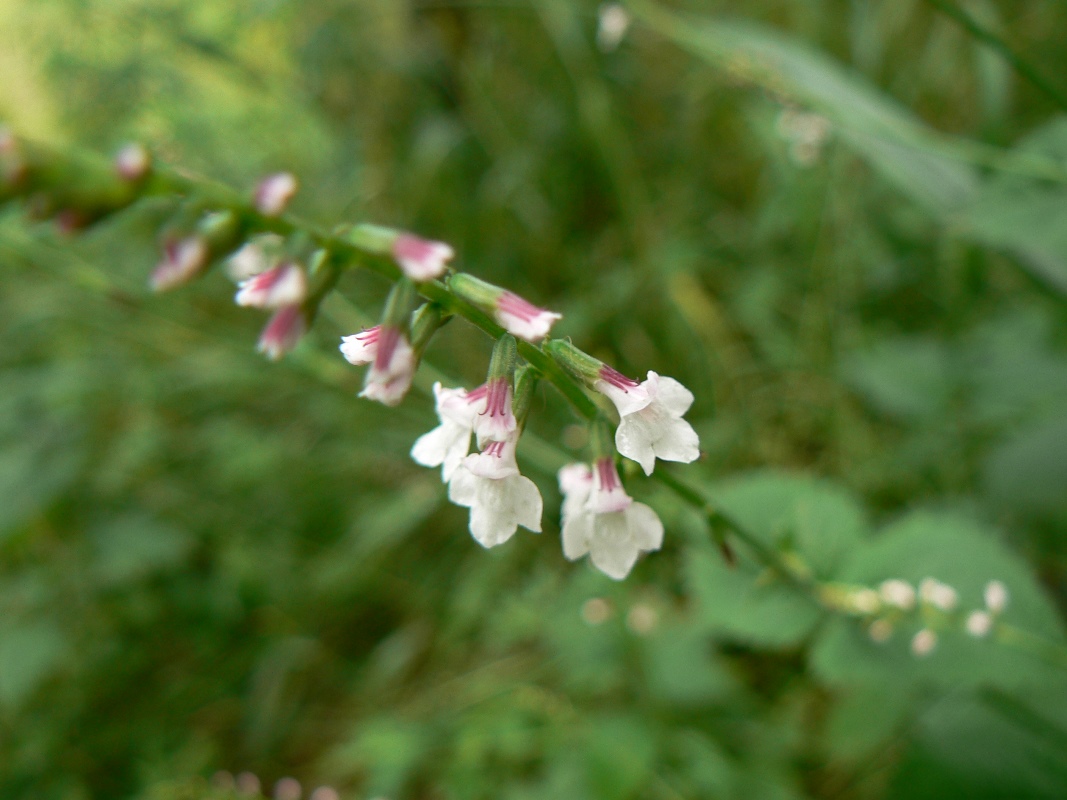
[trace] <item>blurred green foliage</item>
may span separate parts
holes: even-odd
[[[266,170],[293,169],[304,184],[294,211],[323,225],[363,219],[405,227],[455,244],[464,268],[566,314],[558,330],[634,376],[652,368],[690,386],[707,459],[686,472],[768,545],[801,555],[821,579],[866,582],[933,575],[954,585],[969,608],[992,577],[1010,586],[1009,623],[1062,642],[1067,593],[1067,113],[984,44],[925,2],[748,2],[739,21],[735,3],[690,1],[696,22],[645,10],[616,50],[597,49],[597,4],[544,0],[475,3],[384,0],[5,0],[0,3],[0,112],[21,134],[105,150],[139,138],[169,162],[248,188]],[[372,277],[347,275],[306,344],[277,367],[252,352],[260,318],[236,307],[221,273],[174,295],[151,297],[144,287],[167,202],[153,200],[71,241],[9,209],[0,220],[0,795],[11,800],[216,797],[203,781],[219,769],[337,785],[345,798],[1061,798],[1067,794],[1067,675],[1025,653],[948,632],[927,660],[910,656],[906,630],[876,646],[853,621],[828,616],[747,561],[726,567],[699,519],[656,485],[630,474],[629,489],[664,516],[667,543],[620,585],[560,555],[554,451],[533,441],[519,454],[546,496],[545,530],[486,553],[466,533],[466,512],[448,505],[437,477],[406,458],[412,440],[434,424],[430,400],[414,396],[395,412],[355,399],[361,376],[334,354],[338,338],[372,319],[387,287]],[[1038,0],[975,0],[965,8],[1049,77],[1067,75],[1067,7]],[[491,343],[455,322],[432,344],[427,361],[452,380],[479,381]],[[546,392],[536,403],[532,433],[580,454],[581,435],[560,399]]]

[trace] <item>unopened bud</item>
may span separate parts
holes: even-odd
[[[262,214],[269,217],[274,217],[282,214],[297,191],[299,185],[296,177],[288,172],[281,172],[267,176],[260,181],[254,193],[254,204],[257,210]]]
[[[911,609],[915,606],[916,593],[911,584],[899,579],[891,579],[883,582],[879,588],[880,597],[886,604],[891,605],[906,611]]]
[[[143,180],[148,174],[152,165],[151,155],[145,147],[138,143],[130,143],[123,146],[116,155],[113,162],[115,172],[124,180],[132,183]]]
[[[919,584],[919,595],[924,602],[943,611],[950,611],[956,606],[958,599],[957,592],[950,586],[932,578],[926,578]]]
[[[299,800],[302,796],[302,788],[300,782],[291,777],[283,777],[276,782],[274,789],[274,800]]]
[[[533,305],[523,298],[507,290],[463,273],[459,273],[451,277],[448,284],[454,294],[492,313],[497,323],[512,335],[530,342],[539,342],[547,336],[554,322],[560,319],[562,315]]]
[[[163,244],[163,256],[150,277],[150,285],[153,290],[158,292],[170,290],[188,282],[200,274],[207,266],[209,258],[209,250],[206,242],[200,235],[191,235],[178,239],[170,239]]]
[[[1009,594],[1007,588],[1001,581],[993,580],[986,585],[984,592],[984,598],[987,609],[994,614],[1001,614],[1005,609],[1009,599]]]
[[[989,612],[978,610],[968,615],[965,625],[967,632],[971,635],[977,638],[986,637],[992,628],[993,618]]]
[[[548,354],[567,372],[590,386],[601,379],[601,372],[607,367],[603,362],[589,355],[569,342],[561,339],[557,339],[544,343],[543,350]]]
[[[873,642],[881,644],[885,642],[891,637],[893,630],[892,624],[887,619],[876,619],[868,626],[868,634]]]
[[[937,642],[937,635],[931,629],[921,629],[913,638],[911,642],[911,649],[914,655],[918,657],[924,657],[929,655],[935,649]]]
[[[298,306],[283,306],[277,310],[268,322],[261,335],[258,344],[258,350],[272,360],[277,360],[294,348],[306,331],[307,323],[303,310]]]

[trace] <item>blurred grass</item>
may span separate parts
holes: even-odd
[[[688,472],[770,541],[797,547],[829,577],[951,577],[974,605],[981,581],[1010,575],[1018,624],[1062,635],[1048,599],[1067,610],[1066,245],[1062,232],[1067,129],[1056,105],[956,24],[925,3],[761,2],[674,4],[699,20],[632,28],[616,51],[596,48],[596,3],[438,3],[251,0],[6,0],[0,4],[0,114],[23,134],[110,150],[131,137],[147,141],[165,160],[248,188],[266,170],[292,168],[303,182],[294,210],[323,225],[366,218],[453,242],[463,267],[566,314],[558,330],[634,376],[650,369],[681,379],[698,397],[691,415],[709,455]],[[0,373],[0,796],[6,798],[177,797],[220,768],[336,785],[353,798],[1062,797],[1067,786],[1063,677],[962,641],[943,641],[944,656],[915,666],[899,638],[883,651],[764,584],[756,568],[725,569],[699,522],[639,476],[628,487],[664,515],[668,541],[621,586],[561,557],[551,452],[533,447],[525,464],[546,495],[545,532],[486,553],[468,537],[464,510],[448,506],[436,476],[407,460],[411,442],[434,423],[425,395],[392,412],[355,399],[362,375],[334,357],[337,337],[374,315],[386,288],[370,276],[348,276],[302,350],[276,367],[252,352],[261,319],[234,306],[222,275],[162,298],[143,289],[166,206],[139,207],[73,241],[10,210],[0,220]],[[1065,75],[1067,10],[1054,3],[981,1],[965,5],[1050,76]],[[455,322],[432,344],[427,362],[456,380],[479,381],[491,344]],[[532,432],[553,446],[573,420],[556,396],[538,398]],[[982,699],[1006,690],[1022,712]]]

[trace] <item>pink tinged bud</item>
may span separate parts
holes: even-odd
[[[494,313],[496,321],[512,335],[530,342],[538,342],[546,337],[555,321],[561,319],[562,315],[535,306],[519,296],[505,290],[496,299]]]
[[[260,337],[258,345],[258,349],[273,360],[277,360],[294,348],[306,331],[307,322],[300,306],[293,305],[280,307],[269,320]]]
[[[234,301],[239,305],[260,308],[277,308],[289,305],[297,305],[303,302],[307,295],[307,284],[303,269],[291,262],[287,262],[259,274],[241,283]]]
[[[392,254],[404,275],[412,281],[421,282],[432,280],[441,276],[447,268],[447,262],[454,257],[454,249],[446,243],[423,239],[410,233],[399,233],[395,238],[392,245]]]
[[[297,780],[291,777],[283,777],[276,782],[274,789],[274,800],[300,800],[302,796],[303,792],[301,785]]]
[[[280,215],[286,208],[298,189],[298,181],[292,173],[282,172],[270,175],[261,180],[254,193],[254,205],[261,214],[272,217]]]
[[[130,182],[137,182],[146,177],[151,167],[151,157],[147,149],[139,143],[131,143],[122,147],[116,155],[113,163],[116,173],[124,180]]]
[[[359,395],[391,407],[398,405],[409,390],[417,365],[413,348],[399,330],[391,326],[379,326],[376,348],[373,361],[366,377],[363,391]]]
[[[179,239],[170,239],[163,246],[163,258],[152,273],[149,286],[155,291],[165,291],[187,283],[201,273],[207,266],[209,253],[207,244],[201,236],[192,235]]]
[[[597,460],[594,465],[593,486],[592,494],[589,503],[589,508],[593,513],[600,514],[622,511],[631,505],[632,501],[623,488],[613,458],[606,457]]]
[[[490,441],[504,441],[517,429],[517,422],[512,409],[513,392],[510,380],[504,376],[488,381],[486,385],[485,408],[475,420],[474,427],[479,443]]]

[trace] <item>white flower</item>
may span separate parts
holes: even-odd
[[[341,351],[346,360],[350,363],[357,366],[369,364],[375,360],[382,326],[378,325],[355,334],[342,337]]]
[[[494,303],[494,316],[497,322],[512,335],[530,342],[537,342],[545,338],[555,321],[561,319],[562,315],[533,305],[523,298],[507,290],[500,292]]]
[[[640,463],[646,475],[652,473],[655,459],[687,463],[699,458],[699,438],[689,423],[682,419],[694,401],[692,393],[676,380],[649,371],[647,379],[640,384],[605,365],[593,387],[608,397],[616,407],[622,419],[615,435],[616,447],[621,454]]]
[[[400,403],[410,387],[417,365],[414,351],[407,339],[398,328],[379,325],[353,335],[342,337],[341,353],[353,366],[372,364],[367,373],[363,390],[359,396],[374,400],[388,406],[394,406]]]
[[[294,348],[307,329],[307,323],[302,310],[299,306],[283,306],[276,311],[264,329],[259,340],[258,349],[273,360],[278,360],[283,355]]]
[[[558,476],[560,488],[564,495],[562,529],[564,556],[570,560],[577,560],[588,553],[594,566],[613,579],[620,580],[627,576],[641,553],[660,549],[664,531],[662,523],[652,509],[643,503],[635,502],[623,490],[612,459],[604,458],[597,461],[595,471],[585,464],[572,464],[561,469]]]
[[[428,467],[442,466],[442,480],[448,482],[469,452],[471,438],[476,418],[484,409],[487,389],[483,386],[469,392],[461,388],[453,389],[443,388],[439,382],[433,386],[436,403],[436,411],[441,423],[438,427],[420,437],[415,443],[411,451],[411,456],[418,464]]]
[[[485,547],[491,547],[509,540],[520,525],[534,532],[541,532],[542,499],[535,483],[520,474],[515,459],[518,436],[517,431],[506,441],[489,443],[481,453],[467,456],[453,474],[449,483],[449,498],[453,503],[470,508],[470,531],[474,538]]]
[[[448,261],[454,257],[454,249],[445,243],[423,239],[412,234],[398,233],[392,243],[392,254],[406,277],[418,283],[439,278],[446,270]]]
[[[307,282],[303,270],[296,263],[286,262],[241,282],[234,301],[239,305],[261,308],[276,308],[286,305],[296,305],[304,301],[307,294]]]

